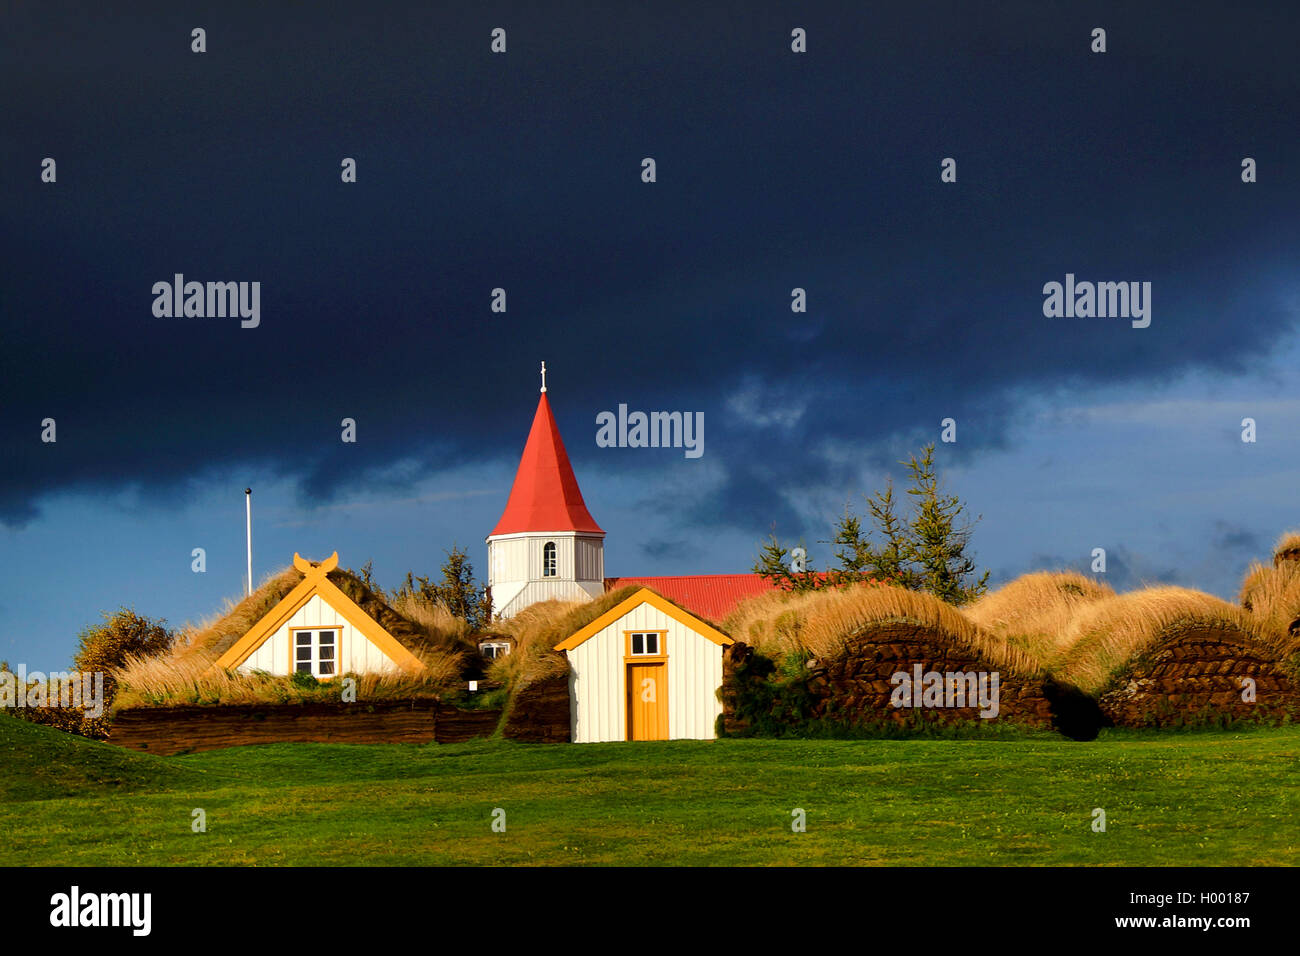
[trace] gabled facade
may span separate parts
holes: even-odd
[[[733,639],[649,589],[644,587],[554,647],[565,654],[570,665],[571,739],[575,742],[687,739],[714,739],[722,705],[716,694],[722,683],[722,651]]]
[[[344,673],[419,673],[425,666],[412,652],[327,578],[338,565],[337,551],[323,562],[312,563],[294,553],[293,566],[304,575],[303,580],[216,661],[213,667],[248,672],[256,670],[279,676],[302,672],[327,680]]]
[[[488,579],[492,592],[494,617],[508,617],[534,602],[550,599],[584,600],[604,594],[603,531],[589,513],[570,463],[543,385],[540,398],[505,510],[486,540],[488,547]]]

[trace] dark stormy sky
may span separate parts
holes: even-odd
[[[1163,580],[1231,595],[1247,562],[1298,521],[1300,394],[1296,384],[1300,233],[1300,14],[1279,5],[860,3],[127,3],[107,8],[19,0],[0,11],[0,624],[0,657],[46,669],[68,663],[78,629],[121,604],[178,624],[207,617],[243,588],[243,487],[255,487],[254,576],[337,549],[346,567],[372,560],[381,583],[435,570],[454,541],[486,572],[484,537],[503,507],[547,362],[549,394],[591,511],[606,530],[608,574],[746,571],[770,528],[825,558],[831,520],[954,417],[958,440],[937,452],[949,485],[982,517],[973,546],[998,581],[1033,568],[1078,566],[1104,546],[1116,588]],[[595,416],[619,407],[704,413],[706,452],[596,447]],[[260,326],[244,330],[237,318],[155,317],[151,287],[179,272],[188,280],[261,282]],[[1116,318],[1045,318],[1042,286],[1072,273],[1081,280],[1151,282],[1151,327]],[[807,313],[791,313],[792,288],[807,289]],[[1242,418],[1257,419],[1258,442],[1240,441]],[[340,182],[342,158],[357,160],[357,183]],[[793,28],[807,30],[807,54],[790,51]],[[489,51],[494,27],[506,29],[507,53]],[[1258,182],[1242,183],[1242,158],[1257,160]],[[944,157],[957,160],[957,182],[939,181]],[[1107,53],[1090,52],[1093,28],[1106,29]],[[207,53],[191,52],[192,28],[206,29]],[[340,441],[342,418],[356,419],[357,442]],[[57,183],[41,182],[43,158],[57,160]],[[41,442],[42,419],[56,419],[57,443]],[[641,182],[643,158],[656,160],[657,182]],[[195,547],[206,549],[206,573],[190,570]],[[490,310],[496,287],[506,289],[507,312]]]

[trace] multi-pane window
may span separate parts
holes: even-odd
[[[543,558],[542,577],[552,577],[557,575],[557,567],[556,546],[554,542],[548,542],[544,545],[543,552]]]
[[[631,656],[643,656],[658,655],[660,651],[660,635],[656,632],[631,633]]]
[[[295,636],[295,670],[300,673],[307,673],[316,676],[330,676],[336,674],[337,629],[323,629],[321,630],[298,630],[293,632]]]
[[[480,651],[482,655],[485,659],[494,659],[508,655],[510,651],[510,644],[507,642],[484,642],[479,645]]]

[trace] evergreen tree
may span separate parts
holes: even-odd
[[[491,617],[491,603],[489,589],[479,586],[473,576],[473,570],[466,551],[453,544],[441,569],[442,584],[433,586],[434,598],[456,616],[465,619],[473,628],[477,629],[487,624]]]
[[[835,555],[838,562],[838,570],[850,574],[864,574],[872,570],[878,562],[878,557],[867,536],[863,533],[860,518],[851,512],[846,504],[844,513],[835,525],[835,535],[831,542],[835,547]]]
[[[792,551],[782,546],[773,532],[767,543],[761,547],[758,558],[752,569],[753,573],[761,575],[778,588],[782,590],[811,590],[824,586],[824,576],[819,574],[813,569],[811,557],[805,553],[803,571],[793,569]]]
[[[907,527],[906,556],[917,579],[912,587],[924,590],[952,604],[964,604],[987,591],[988,571],[975,580],[976,563],[965,552],[973,530],[974,522],[958,525],[965,507],[957,496],[942,493],[933,460],[934,442],[924,447],[921,458],[912,455],[907,463],[912,483],[907,493],[914,497],[915,512]]]
[[[868,508],[875,524],[884,541],[883,547],[873,552],[873,562],[870,568],[881,578],[887,580],[900,587],[916,589],[918,583],[916,574],[909,564],[909,554],[908,525],[896,514],[892,478],[883,492],[877,492],[867,499]]]
[[[425,576],[415,576],[408,571],[404,580],[394,593],[394,599],[400,599],[413,596],[428,603],[440,605],[452,614],[467,621],[473,630],[479,630],[487,626],[492,620],[492,601],[490,587],[474,580],[473,570],[466,551],[453,544],[441,569],[442,581],[436,582]]]
[[[987,590],[988,570],[976,579],[975,561],[966,555],[974,523],[961,523],[965,507],[957,496],[942,493],[934,462],[933,442],[906,462],[913,485],[906,491],[914,504],[910,521],[900,516],[892,482],[865,499],[875,533],[864,531],[861,518],[846,506],[844,514],[836,521],[832,541],[836,565],[820,573],[813,570],[810,562],[803,573],[791,569],[791,551],[781,545],[774,533],[762,547],[753,570],[783,590],[808,590],[842,586],[865,580],[883,580],[900,587],[926,591],[950,603],[963,604]]]

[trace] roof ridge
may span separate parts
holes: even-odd
[[[607,576],[611,580],[620,580],[677,579],[709,577],[763,577],[755,572],[715,572],[709,573],[670,575],[619,575]]]

